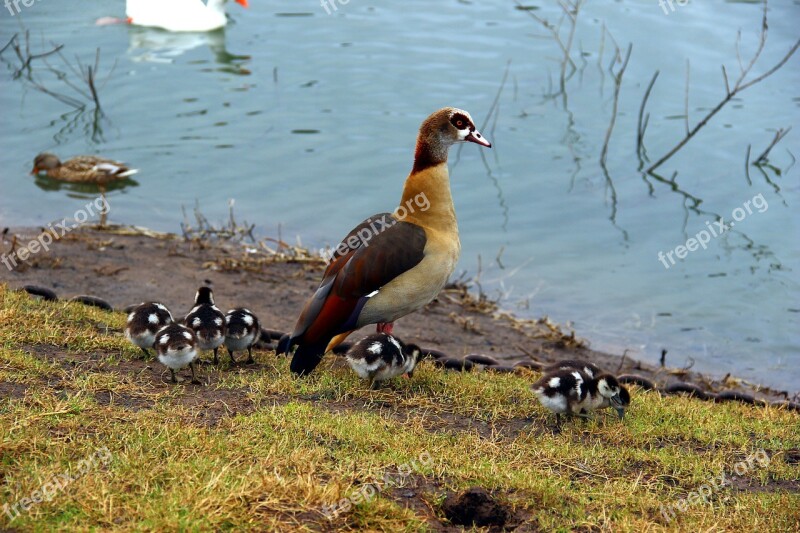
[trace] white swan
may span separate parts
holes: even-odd
[[[126,15],[131,24],[142,26],[156,27],[175,32],[203,32],[210,31],[224,27],[227,22],[225,7],[227,0],[208,0],[207,6],[200,0],[126,0]],[[234,0],[244,7],[248,7],[248,0]]]

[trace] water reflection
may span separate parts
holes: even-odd
[[[237,55],[228,52],[226,47],[225,30],[221,29],[211,32],[194,33],[186,32],[170,32],[156,28],[129,26],[129,53],[135,62],[173,63],[175,59],[196,48],[207,47],[214,56],[214,60],[220,66],[219,71],[240,75],[248,75],[252,72],[244,66],[252,59],[249,55]]]
[[[90,199],[103,192],[97,184],[83,183],[74,183],[59,181],[42,174],[35,176],[34,181],[36,186],[45,191],[59,191],[63,190],[67,192],[67,196],[75,198]],[[136,180],[129,178],[124,178],[107,183],[104,187],[106,194],[115,191],[122,190],[128,187],[134,187],[140,185]]]

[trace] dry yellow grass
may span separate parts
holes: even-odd
[[[518,530],[603,530],[626,531],[675,530],[795,531],[800,529],[800,416],[782,409],[708,403],[633,390],[633,404],[623,424],[604,414],[589,422],[569,422],[558,435],[551,430],[553,421],[528,391],[529,376],[442,372],[425,362],[411,380],[397,380],[380,391],[372,391],[331,357],[314,375],[299,381],[289,374],[287,361],[269,352],[258,352],[256,368],[202,369],[210,384],[200,388],[162,383],[158,363],[137,361],[138,351],[121,337],[125,316],[74,304],[40,302],[0,286],[0,501],[0,526],[22,530],[334,530],[433,531],[449,526],[439,507],[445,494],[481,485],[511,510]],[[706,498],[695,501],[690,495],[724,473],[731,484],[710,488]],[[345,499],[362,500],[329,519],[322,511]],[[390,482],[365,502],[367,484]]]

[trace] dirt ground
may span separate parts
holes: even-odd
[[[191,309],[196,289],[203,284],[212,285],[217,305],[224,310],[244,305],[257,314],[263,327],[286,332],[291,330],[304,302],[318,286],[323,268],[322,261],[288,250],[278,256],[262,248],[256,251],[239,244],[216,244],[151,233],[137,234],[129,228],[98,229],[85,227],[69,233],[51,245],[49,251],[40,251],[11,270],[0,266],[0,281],[15,290],[32,284],[51,289],[63,300],[81,294],[101,297],[118,310],[143,301],[159,301],[168,306],[177,319]],[[763,389],[757,391],[733,378],[718,381],[690,371],[654,367],[626,357],[590,350],[582,340],[574,338],[548,322],[519,320],[472,295],[463,287],[449,287],[426,308],[396,322],[395,333],[403,339],[457,358],[470,354],[486,354],[506,365],[521,361],[549,362],[569,358],[586,359],[614,373],[637,373],[662,385],[677,381],[691,381],[706,390],[741,390],[769,400],[786,399],[786,392]],[[3,233],[0,252],[7,257],[39,234],[38,228],[10,228]],[[358,331],[349,340],[358,340]]]

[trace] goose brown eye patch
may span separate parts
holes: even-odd
[[[470,122],[463,114],[454,114],[451,118],[450,122],[458,129],[463,129],[472,124]]]

